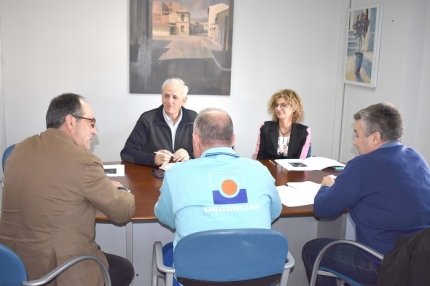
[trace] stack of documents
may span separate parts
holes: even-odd
[[[304,182],[289,182],[287,186],[283,185],[284,186],[277,186],[278,192],[281,199],[282,204],[288,207],[295,207],[300,206],[309,205],[314,203],[314,198],[320,188],[320,184],[315,183],[310,181],[306,181]]]
[[[321,170],[329,167],[336,168],[336,170],[341,170],[345,165],[335,160],[322,157],[310,157],[306,159],[279,159],[275,160],[276,162],[289,171],[317,170]]]

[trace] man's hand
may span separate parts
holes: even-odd
[[[123,186],[120,182],[114,181],[111,180],[112,184],[116,187],[118,188],[119,187],[123,187]]]
[[[333,185],[336,178],[337,177],[333,175],[329,175],[327,176],[326,176],[322,179],[321,186],[331,186]]]
[[[166,150],[161,150],[157,151],[154,159],[154,163],[157,165],[161,165],[165,163],[168,163],[173,155],[172,154],[170,151]]]
[[[182,149],[177,150],[173,155],[173,161],[178,162],[184,162],[189,160],[190,158],[188,152],[184,149],[180,148]]]

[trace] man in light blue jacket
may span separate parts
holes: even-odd
[[[197,117],[194,123],[193,140],[193,148],[196,159],[185,162],[174,164],[166,173],[160,190],[161,194],[154,208],[155,214],[159,221],[176,230],[173,249],[181,238],[196,232],[215,229],[252,228],[271,228],[271,222],[279,216],[283,207],[275,185],[275,181],[266,167],[259,162],[248,158],[240,158],[232,148],[235,140],[232,120],[227,113],[219,109],[210,108],[202,111]],[[169,245],[165,245],[164,250],[166,257]]]

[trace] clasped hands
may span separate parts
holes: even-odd
[[[181,148],[182,149],[178,149],[173,155],[170,151],[166,150],[159,150],[157,151],[155,156],[154,161],[156,165],[161,165],[167,163],[172,159],[175,162],[184,162],[189,160],[190,158],[188,153],[185,149]]]

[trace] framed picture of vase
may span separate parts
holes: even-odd
[[[347,28],[347,41],[345,65],[344,78],[345,83],[358,85],[375,88],[377,81],[381,34],[382,12],[383,7],[382,4],[379,4],[370,6],[350,9]]]
[[[160,94],[162,83],[168,78],[181,78],[189,88],[189,94],[208,95],[230,95],[231,79],[234,2],[234,0],[179,0],[173,1],[151,0],[130,0],[130,36],[129,40],[130,54],[129,68],[130,76],[130,93],[149,94]]]

